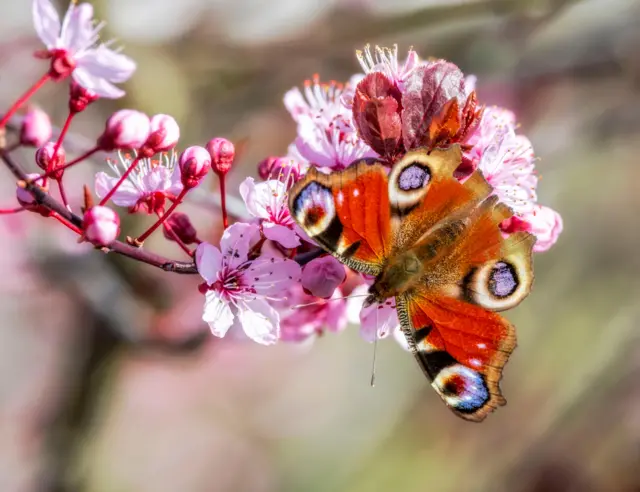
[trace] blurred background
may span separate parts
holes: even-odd
[[[182,148],[218,136],[248,141],[239,163],[230,176],[232,192],[266,155],[284,155],[296,129],[282,104],[283,93],[318,72],[323,80],[345,80],[360,69],[353,52],[365,44],[399,45],[401,54],[412,45],[423,56],[445,57],[477,77],[480,101],[514,109],[540,160],[539,201],[561,212],[566,228],[555,248],[536,257],[536,284],[530,298],[507,316],[518,326],[518,346],[505,370],[502,388],[509,402],[480,425],[459,420],[440,402],[411,356],[390,340],[379,344],[376,388],[369,387],[372,347],[361,340],[355,327],[319,338],[313,345],[264,347],[211,338],[201,318],[203,300],[196,289],[200,277],[169,274],[120,257],[97,254],[58,227],[26,214],[0,218],[0,491],[272,492],[475,491],[489,492],[640,491],[640,226],[640,2],[629,0],[223,0],[93,0],[98,16],[108,22],[103,38],[116,37],[139,65],[123,100],[99,102],[72,124],[74,153],[89,148],[112,110],[124,107],[174,115],[182,126]],[[5,108],[42,73],[44,65],[29,55],[40,46],[31,24],[29,0],[3,0],[0,21],[0,105]],[[220,234],[218,209],[207,203],[185,205],[204,238],[216,242]],[[60,126],[66,115],[66,84],[47,86],[36,99]],[[76,200],[102,162],[72,172]],[[180,259],[180,250],[158,234],[146,244],[165,255]],[[15,183],[7,170],[0,186],[6,207],[13,203]],[[149,217],[128,218],[123,230],[143,230]]]

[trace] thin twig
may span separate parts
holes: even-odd
[[[55,212],[72,224],[82,229],[82,218],[67,209],[50,195],[34,184],[29,182],[29,178],[19,164],[15,162],[8,152],[4,149],[0,149],[0,159],[2,159],[8,168],[17,179],[25,183],[25,189],[32,194],[37,204]],[[160,268],[165,271],[184,274],[198,274],[195,262],[186,262],[171,260],[143,249],[135,247],[119,241],[117,241],[112,244],[106,249],[156,267]]]

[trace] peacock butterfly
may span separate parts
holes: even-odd
[[[509,309],[520,303],[530,292],[533,280],[532,251],[536,236],[518,231],[504,238],[498,224],[514,215],[512,210],[498,200],[480,171],[476,169],[462,184],[453,175],[463,159],[459,145],[454,145],[445,150],[420,148],[409,151],[396,162],[388,173],[383,161],[367,160],[358,161],[342,171],[324,174],[313,168],[289,190],[289,206],[292,217],[314,241],[352,269],[376,277],[365,302],[371,304],[395,296],[399,320],[412,352],[437,393],[456,414],[465,419],[480,422],[489,413],[506,402],[499,388],[503,367],[516,345],[514,326],[496,312]]]

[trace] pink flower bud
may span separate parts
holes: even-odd
[[[75,81],[71,81],[70,85],[69,104],[69,110],[73,113],[78,113],[84,111],[88,105],[96,101],[99,97],[96,93],[79,85]]]
[[[531,232],[536,236],[537,240],[533,248],[533,252],[543,252],[549,250],[557,241],[563,230],[563,223],[562,218],[558,212],[546,206],[537,206],[535,212],[530,216]]]
[[[189,189],[198,186],[201,181],[206,175],[211,167],[211,157],[205,148],[198,146],[193,146],[184,150],[179,157],[179,164],[181,172],[181,180],[185,189]]]
[[[20,131],[20,144],[27,146],[40,147],[46,143],[52,136],[52,128],[50,118],[46,112],[39,108],[33,107],[28,111],[24,117]]]
[[[56,169],[65,165],[66,159],[66,155],[62,146],[58,147],[56,154],[54,156],[54,152],[56,144],[53,142],[48,142],[36,150],[35,157],[37,165],[46,172],[54,171]],[[52,173],[51,178],[55,180],[59,180],[62,179],[63,171]]]
[[[31,193],[25,189],[17,185],[16,190],[16,198],[19,204],[26,209],[32,212],[38,213],[43,216],[46,217],[50,216],[52,212],[48,209],[36,203],[36,201]],[[28,180],[33,180],[39,177],[39,174],[32,173],[27,175]],[[41,187],[44,192],[48,191],[46,187]],[[42,181],[38,182],[41,183]]]
[[[107,207],[98,205],[90,208],[85,213],[83,219],[83,230],[85,238],[94,245],[101,247],[108,246],[115,241],[119,233],[120,227],[120,219],[116,212]]]
[[[275,164],[280,158],[274,156],[270,156],[261,161],[258,165],[258,173],[260,177],[264,180],[270,179],[272,170]]]
[[[206,143],[206,148],[211,156],[212,168],[217,174],[226,174],[230,169],[233,163],[235,156],[235,148],[232,142],[224,138],[215,138]]]
[[[144,146],[145,151],[152,155],[159,152],[164,152],[173,149],[176,145],[180,137],[180,129],[175,119],[169,115],[159,114],[152,117],[150,123],[150,134]]]
[[[97,144],[102,150],[109,151],[118,150],[139,149],[144,145],[148,138],[151,130],[148,116],[138,111],[126,109],[115,112],[110,116],[106,123],[105,129],[103,133],[98,139]]]
[[[327,298],[331,297],[335,289],[344,282],[346,275],[344,266],[335,258],[327,255],[310,261],[303,269],[301,282],[304,290],[312,295],[323,298]]]
[[[186,214],[179,212],[173,212],[166,220],[165,222],[171,229],[174,234],[185,244],[192,244],[198,242],[197,233],[189,218]],[[169,233],[166,227],[163,231],[165,238],[171,241],[175,241],[173,237]]]

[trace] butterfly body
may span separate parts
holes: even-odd
[[[434,388],[452,410],[465,419],[479,421],[495,408],[505,403],[498,386],[504,364],[515,345],[515,333],[512,325],[495,312],[515,307],[529,292],[533,281],[531,251],[536,238],[528,233],[517,233],[505,239],[498,228],[500,222],[512,216],[512,211],[490,194],[492,189],[477,170],[463,183],[458,182],[453,173],[461,161],[460,148],[455,146],[447,150],[413,150],[396,162],[389,173],[381,162],[359,161],[345,170],[328,175],[312,170],[290,190],[289,205],[292,217],[315,241],[349,267],[376,277],[365,300],[367,305],[395,297],[400,322],[410,347]]]

